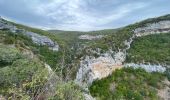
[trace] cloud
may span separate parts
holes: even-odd
[[[112,21],[117,20],[125,16],[130,12],[134,11],[134,10],[142,8],[146,6],[144,3],[130,3],[121,5],[115,9],[108,13],[110,14],[106,15],[103,15],[103,12],[92,12],[87,10],[86,8],[88,8],[88,4],[86,3],[91,3],[91,1],[87,2],[86,2],[83,0],[65,0],[61,1],[57,0],[57,1],[55,0],[47,4],[42,4],[36,8],[37,13],[43,16],[45,15],[51,19],[51,23],[49,20],[49,25],[53,28],[58,28],[63,29],[68,28],[68,30],[75,30],[79,29],[81,30],[86,29],[84,30],[92,29],[96,29],[101,25],[106,24]],[[94,8],[97,9],[99,8]],[[54,23],[55,22],[57,23]]]
[[[151,11],[154,13],[157,11],[153,11],[158,7],[154,6],[157,5],[162,0],[153,0],[149,1],[145,0],[140,0],[136,1],[132,0],[125,0],[127,1],[121,0],[31,0],[33,1],[27,0],[17,0],[14,2],[11,0],[0,0],[0,14],[25,24],[34,26],[41,27],[48,29],[74,30],[81,30],[85,31],[102,29],[109,28],[119,27],[123,25],[129,24],[129,21],[135,21],[146,17],[147,15],[141,15],[142,17],[143,18],[139,18],[138,14],[139,15],[146,12],[148,11],[148,15],[150,14],[151,14],[149,10],[145,10],[148,9],[151,5],[152,7]],[[161,13],[169,12],[161,9],[170,8],[168,5],[164,6],[160,5],[158,10],[159,14],[158,15]],[[152,16],[156,14],[152,14],[151,16]]]

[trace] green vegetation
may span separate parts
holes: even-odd
[[[116,70],[113,74],[106,78],[100,80],[94,81],[91,87],[90,88],[90,92],[92,95],[92,96],[96,97],[100,100],[118,100],[122,99],[129,100],[142,100],[149,99],[154,100],[158,99],[156,89],[159,89],[163,87],[162,81],[164,80],[165,76],[164,74],[158,73],[149,73],[143,70],[144,69],[138,69],[124,68],[120,70]]]
[[[1,86],[0,90],[0,94],[2,94],[8,98],[9,99],[13,98],[14,96],[19,99],[24,100],[28,100],[32,98],[33,97],[35,98],[38,93],[45,90],[42,90],[47,80],[48,75],[47,71],[48,72],[46,68],[44,68],[44,64],[45,62],[49,64],[56,72],[59,76],[63,76],[59,74],[62,74],[67,75],[64,73],[68,73],[65,71],[61,72],[63,73],[58,73],[62,70],[61,67],[67,66],[64,64],[70,64],[72,59],[67,55],[71,55],[70,54],[69,50],[65,51],[64,52],[65,48],[62,47],[60,51],[56,52],[52,52],[54,51],[48,49],[48,47],[44,46],[39,46],[33,43],[31,39],[19,33],[15,34],[12,33],[7,30],[2,30],[4,31],[0,31],[0,66],[1,68],[0,73],[1,77],[0,86]],[[66,83],[63,81],[64,82],[60,85],[63,89],[63,87],[67,87],[66,90],[55,90],[67,94],[70,90],[70,93],[73,91],[77,91],[74,93],[76,94],[68,94],[73,96],[72,98],[78,98],[82,99],[82,95],[80,90],[77,87],[77,86],[72,83]],[[22,54],[22,53],[26,52],[33,52],[36,57],[38,58],[31,58],[31,59]],[[56,95],[60,97],[58,98],[63,98],[63,95],[57,93],[56,91]],[[37,33],[40,30],[36,30]],[[65,55],[65,57],[62,56]]]
[[[79,87],[73,82],[66,82],[64,83],[59,83],[55,85],[57,85],[56,88],[55,96],[50,98],[49,100],[85,100],[81,90],[80,87]]]
[[[145,63],[149,62],[155,64],[165,64],[170,65],[170,33],[166,33],[168,34],[163,34],[151,35],[143,37],[138,38],[135,40],[133,41],[136,41],[132,43],[130,50],[128,50],[127,62],[133,62],[138,63],[147,62]]]
[[[124,41],[129,39],[133,34],[133,30],[140,27],[146,26],[147,23],[157,22],[163,20],[170,20],[170,15],[166,15],[158,18],[153,18],[118,29],[113,29],[98,31],[86,32],[54,31],[46,31],[10,22],[18,28],[37,33],[48,37],[59,44],[60,48],[58,52],[51,51],[47,46],[39,46],[33,43],[31,39],[27,37],[20,33],[15,34],[7,30],[0,30],[0,92],[3,96],[7,96],[8,99],[16,98],[20,100],[25,100],[36,99],[37,95],[41,94],[46,96],[45,93],[43,94],[45,84],[50,80],[46,79],[49,78],[47,69],[44,67],[44,63],[49,64],[55,71],[60,80],[56,81],[56,86],[54,96],[49,99],[54,100],[61,100],[65,99],[80,100],[84,99],[81,89],[76,85],[72,82],[70,82],[71,79],[75,79],[76,73],[79,67],[80,58],[81,58],[87,55],[92,55],[98,57],[99,55],[94,53],[92,50],[97,51],[98,48],[100,48],[102,54],[110,49],[114,51],[118,51],[120,49],[124,49],[125,47]],[[138,100],[149,99],[158,99],[157,93],[157,89],[161,89],[163,86],[162,82],[166,76],[170,79],[170,70],[168,69],[165,74],[157,73],[149,73],[141,69],[136,69],[124,68],[120,70],[116,70],[113,74],[108,77],[101,80],[94,81],[90,89],[91,94],[98,99],[104,100],[123,99],[131,100],[132,99]],[[156,64],[170,64],[170,33],[164,34],[153,35],[137,38],[132,44],[131,48],[128,52],[128,58],[126,62],[133,62],[137,63],[142,62],[148,62]],[[77,37],[84,34],[95,35],[105,35],[105,37],[101,39],[97,40],[81,40]],[[24,53],[31,53],[35,57],[31,57],[31,55],[24,55]]]
[[[60,62],[60,59],[62,55],[62,52],[58,51],[60,52],[55,52],[51,50],[47,49],[49,48],[45,46],[39,46],[33,43],[31,39],[19,33],[18,34],[14,34],[8,31],[0,31],[0,35],[3,41],[1,42],[8,45],[9,44],[15,46],[20,50],[24,50],[24,49],[29,47],[34,54],[38,56],[39,56],[39,58],[43,61],[47,63],[54,68],[55,68],[60,65],[57,65],[57,63]]]
[[[20,58],[22,56],[18,53],[20,52],[15,48],[10,47],[0,44],[0,67],[12,64],[12,62]]]
[[[167,68],[166,72],[165,73],[169,81],[170,81],[170,68]]]
[[[22,98],[19,92],[28,96],[34,95],[40,87],[42,87],[45,82],[46,78],[47,72],[47,70],[45,69],[44,65],[39,59],[35,58],[31,58],[26,56],[22,54],[20,50],[19,50],[13,45],[6,45],[0,44],[0,63],[1,61],[0,70],[0,94],[7,96],[8,99],[10,99],[10,97],[15,95],[18,99],[21,98]],[[46,70],[46,71],[44,71],[42,70]],[[40,75],[38,75],[39,73]],[[41,77],[39,76],[41,75]],[[29,90],[29,94],[28,92]],[[37,85],[34,85],[35,84]]]

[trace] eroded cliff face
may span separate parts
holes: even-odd
[[[145,26],[147,27],[144,27],[138,28],[134,30],[134,34],[127,40],[123,41],[126,46],[126,48],[125,48],[119,52],[115,53],[114,51],[102,54],[98,58],[86,56],[86,58],[80,62],[80,67],[77,73],[76,79],[75,79],[77,83],[81,86],[87,85],[87,86],[91,85],[91,84],[94,80],[99,79],[106,77],[112,73],[115,69],[119,69],[123,67],[142,68],[149,72],[162,72],[166,71],[166,70],[165,66],[157,65],[136,64],[132,63],[127,64],[123,64],[126,59],[126,51],[131,48],[131,43],[134,42],[134,39],[140,37],[153,34],[165,33],[170,32],[170,21],[168,20],[164,21],[162,21],[155,23],[150,23]]]
[[[39,45],[47,45],[49,48],[50,49],[54,51],[58,51],[59,49],[59,45],[55,42],[51,40],[51,39],[46,36],[43,36],[33,32],[23,31],[22,33],[26,35],[31,38],[33,42]]]
[[[27,36],[32,39],[33,42],[38,45],[45,45],[49,47],[49,49],[53,50],[54,51],[58,51],[59,49],[59,44],[58,46],[57,42],[52,41],[51,39],[46,36],[41,35],[37,33],[31,32],[23,29],[19,29],[14,25],[8,22],[0,17],[0,30],[8,30],[15,34],[22,33],[22,34]]]
[[[110,74],[116,69],[119,69],[123,67],[122,64],[125,60],[125,53],[121,52],[117,52],[113,57],[109,53],[101,54],[103,55],[97,58],[86,56],[86,58],[80,62],[80,68],[77,73],[76,80],[76,81],[78,84],[91,85],[91,84],[94,80],[99,79],[106,77]]]
[[[147,27],[143,27],[135,29],[134,32],[135,33],[137,37],[144,36],[148,35],[153,34],[165,33],[170,32],[170,21],[168,20],[164,20],[166,21],[162,21],[154,23],[150,23],[145,26]]]

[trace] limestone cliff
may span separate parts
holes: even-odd
[[[129,48],[130,50],[131,43],[134,42],[134,39],[140,37],[153,34],[165,33],[170,32],[170,21],[168,20],[164,20],[166,21],[161,21],[154,23],[149,23],[144,27],[135,28],[134,33],[128,40],[123,41],[126,46],[127,47],[123,49],[118,52],[114,52],[114,51],[101,54],[98,58],[86,56],[85,59],[80,61],[80,67],[77,73],[76,80],[76,82],[82,86],[83,85],[90,85],[94,80],[99,79],[106,77],[112,73],[115,69],[117,69],[121,68],[125,66],[125,67],[142,68],[149,72],[154,72],[152,71],[159,72],[163,72],[166,70],[165,66],[158,65],[154,65],[136,64],[132,63],[123,65],[125,60],[126,60],[126,52]]]
[[[15,34],[22,33],[22,34],[27,36],[32,39],[33,42],[38,45],[45,45],[49,47],[49,49],[54,50],[52,51],[57,51],[59,50],[59,46],[56,42],[52,41],[49,37],[41,35],[40,34],[28,31],[27,30],[18,28],[14,25],[1,18],[0,19],[0,30],[8,30]]]

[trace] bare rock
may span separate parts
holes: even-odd
[[[50,49],[54,51],[58,51],[59,49],[59,47],[57,43],[52,41],[51,39],[45,36],[43,36],[33,32],[25,32],[23,33],[29,37],[31,37],[32,41],[37,44],[40,45],[47,45]]]
[[[8,30],[15,34],[19,33],[23,33],[22,34],[27,36],[31,38],[33,42],[39,45],[45,45],[49,47],[49,49],[53,50],[54,51],[58,51],[59,49],[59,45],[55,42],[51,40],[51,39],[46,36],[41,35],[37,33],[32,32],[24,30],[25,29],[21,29],[15,28],[17,27],[12,24],[8,22],[0,17],[0,30]]]
[[[154,65],[148,64],[150,65],[142,64],[128,63],[129,64],[125,64],[124,67],[130,67],[135,69],[140,68],[141,68],[148,72],[158,72],[162,73],[166,71],[166,68],[164,66],[158,65]]]
[[[81,35],[80,34],[79,39],[86,40],[93,40],[100,39],[104,37],[104,35],[95,35],[97,36],[91,35]]]
[[[147,27],[143,27],[135,29],[134,32],[135,33],[137,37],[146,36],[147,35],[154,34],[165,33],[170,32],[170,21],[168,20],[164,20],[166,21],[162,21],[154,23],[150,23],[145,26]]]
[[[104,56],[101,56],[97,58],[86,56],[86,58],[80,62],[80,68],[77,73],[76,80],[77,83],[82,86],[83,85],[91,85],[91,84],[94,80],[99,79],[106,77],[112,73],[115,69],[119,69],[122,68],[122,63],[124,62],[125,58],[125,54],[122,52],[118,52],[117,54],[116,52],[113,58],[109,53],[104,54]]]

